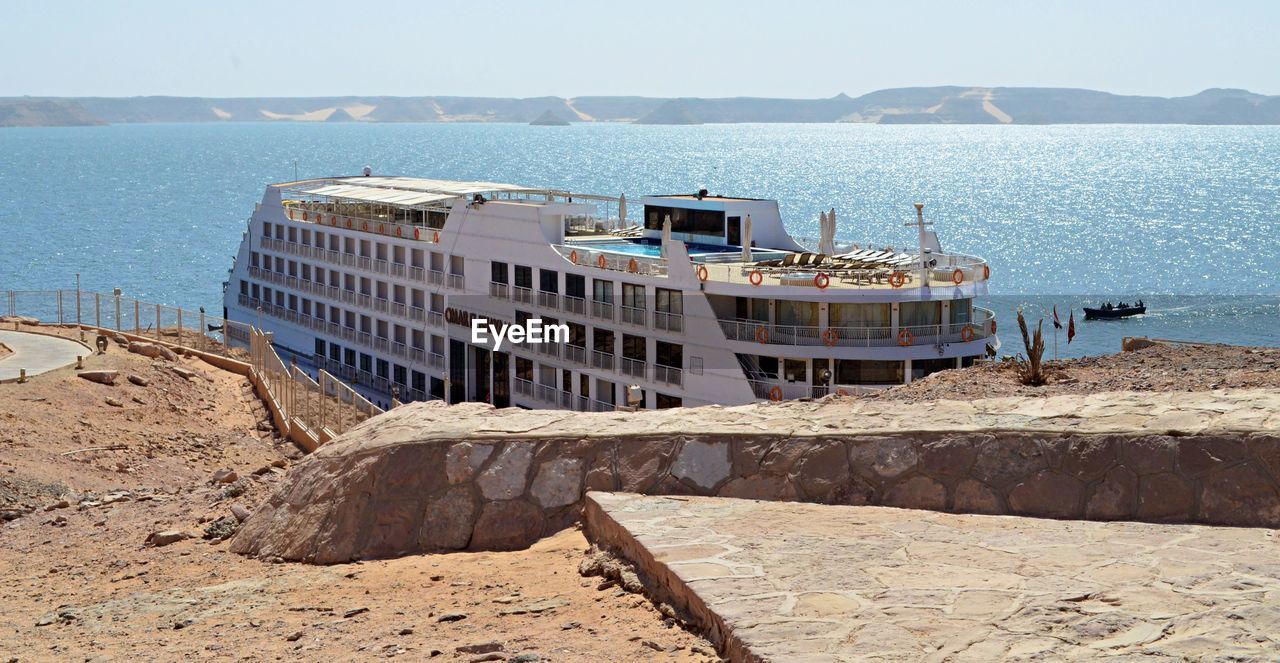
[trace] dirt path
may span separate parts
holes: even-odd
[[[23,384],[0,384],[0,606],[0,660],[367,660],[374,657],[444,660],[581,661],[716,660],[709,644],[665,620],[647,600],[576,572],[588,546],[580,533],[571,529],[521,552],[422,556],[329,567],[276,563],[233,555],[219,539],[204,540],[206,530],[221,535],[234,520],[232,505],[250,509],[272,491],[300,454],[261,426],[266,414],[245,379],[193,360],[153,361],[112,345],[107,355],[87,358],[86,368],[120,371],[114,387],[77,378],[73,369],[58,369]],[[169,531],[192,536],[163,547],[145,545],[150,534]],[[180,376],[175,364],[199,373],[193,380]],[[213,481],[219,470],[232,470],[237,478]]]

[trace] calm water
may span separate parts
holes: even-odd
[[[912,202],[922,201],[946,248],[985,256],[992,263],[994,295],[987,303],[1001,317],[1002,331],[1013,332],[1013,311],[1021,306],[1033,321],[1056,303],[1062,316],[1104,295],[1146,300],[1152,313],[1140,320],[1080,323],[1075,343],[1058,347],[1063,355],[1114,351],[1125,334],[1280,346],[1280,127],[733,125],[678,127],[611,125],[544,127],[512,125],[207,124],[0,130],[0,227],[0,290],[72,287],[79,271],[86,289],[113,289],[148,300],[219,310],[222,285],[248,216],[267,182],[300,177],[355,174],[367,163],[379,173],[512,182],[610,194],[690,192],[705,184],[712,192],[777,198],[794,234],[815,236],[819,211],[837,208],[840,240],[903,247],[912,241]]]

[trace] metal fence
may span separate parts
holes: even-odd
[[[0,311],[7,315],[35,318],[43,324],[74,325],[107,332],[118,331],[170,345],[247,362],[267,393],[259,395],[273,402],[290,431],[317,445],[384,411],[322,368],[315,379],[294,365],[285,366],[271,343],[271,335],[246,324],[208,315],[203,308],[195,311],[137,300],[113,293],[108,294],[70,290],[46,291],[4,291]]]

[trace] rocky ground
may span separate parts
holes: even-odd
[[[1280,387],[1280,348],[1261,348],[1230,346],[1174,346],[1158,345],[1140,350],[1103,356],[1045,362],[1049,380],[1048,385],[1033,387],[1020,384],[1015,362],[1007,361],[977,366],[969,369],[944,371],[907,385],[897,387],[864,397],[911,401],[982,398],[1004,396],[1048,396],[1064,394],[1085,394],[1115,391],[1199,391],[1225,388]]]
[[[433,555],[324,567],[251,559],[227,552],[224,540],[245,513],[266,498],[300,454],[270,431],[265,411],[244,379],[189,358],[171,361],[130,354],[113,344],[106,355],[87,358],[86,369],[119,371],[114,386],[87,381],[68,368],[35,377],[28,384],[0,384],[0,606],[0,661],[71,660],[366,660],[373,657],[470,661],[717,660],[709,643],[683,630],[652,603],[612,580],[582,577],[578,571],[588,547],[580,532],[568,529],[521,552]]]

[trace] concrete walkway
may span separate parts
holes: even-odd
[[[21,369],[25,368],[29,377],[74,364],[77,356],[88,356],[92,352],[73,340],[23,332],[9,331],[0,331],[0,341],[13,352],[0,360],[0,382],[17,379]]]
[[[1117,522],[1109,523],[948,514],[878,507],[853,507],[696,497],[652,497],[591,492],[585,510],[587,539],[618,550],[669,595],[661,598],[690,613],[734,661],[928,661],[952,663],[1016,660],[1273,660],[1280,647],[1280,581],[1275,530]]]

